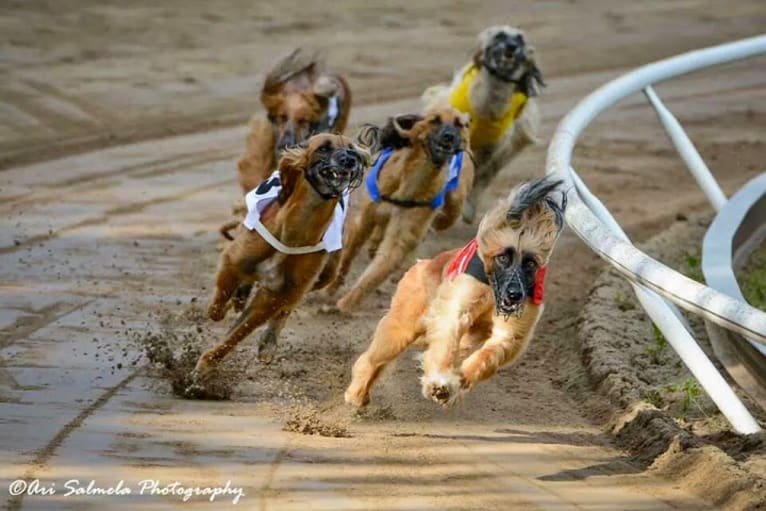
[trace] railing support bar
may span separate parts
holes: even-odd
[[[662,125],[695,179],[716,211],[720,210],[727,202],[727,198],[720,187],[706,164],[692,142],[679,122],[663,103],[654,91],[651,85],[644,88],[644,93],[654,108]]]

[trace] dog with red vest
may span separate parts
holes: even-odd
[[[483,217],[475,237],[465,247],[444,252],[431,259],[418,261],[402,278],[392,299],[390,309],[378,324],[369,348],[357,359],[352,370],[352,381],[345,394],[345,400],[356,407],[368,404],[371,388],[386,366],[410,346],[417,345],[425,349],[422,360],[422,394],[444,406],[451,406],[480,382],[492,376],[502,367],[518,360],[528,345],[543,311],[545,275],[549,258],[563,227],[566,194],[557,191],[562,181],[540,179],[519,185]]]

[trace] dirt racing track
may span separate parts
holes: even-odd
[[[390,369],[372,393],[373,405],[359,414],[341,403],[352,361],[365,346],[395,286],[388,282],[351,317],[321,313],[325,298],[311,295],[289,320],[274,361],[267,365],[254,360],[252,343],[244,342],[233,357],[238,379],[230,401],[196,401],[176,398],[162,372],[148,365],[143,354],[148,342],[167,341],[172,348],[212,344],[224,333],[233,316],[216,325],[204,317],[221,239],[217,232],[238,192],[233,167],[243,147],[245,127],[238,126],[91,149],[94,143],[66,145],[65,156],[33,158],[20,140],[5,140],[18,149],[18,165],[11,156],[0,177],[0,490],[6,509],[228,509],[235,495],[221,495],[211,504],[205,496],[139,493],[143,480],[166,486],[242,488],[237,507],[264,510],[419,510],[718,509],[686,488],[635,462],[603,428],[610,415],[608,401],[592,389],[581,363],[575,327],[588,290],[603,264],[570,232],[565,232],[554,255],[546,289],[547,307],[537,335],[522,361],[481,386],[458,407],[445,411],[419,396],[417,361],[406,355]],[[668,226],[677,215],[706,210],[706,203],[641,98],[634,98],[595,122],[574,153],[578,171],[635,239],[644,239]],[[766,86],[763,58],[693,75],[657,88],[701,149],[728,194],[763,169]],[[579,98],[632,66],[703,43],[702,29],[691,23],[694,36],[647,58],[630,53],[622,64],[608,62],[581,72],[570,68],[551,79],[542,103],[544,139]],[[382,121],[386,116],[418,109],[419,83],[404,84],[389,97],[375,97],[371,82],[363,81],[351,124]],[[542,175],[545,146],[527,151],[483,196],[482,210],[520,179]],[[421,258],[464,243],[475,229],[461,223],[441,236],[431,234],[416,254]],[[118,496],[66,495],[65,482],[76,479],[83,488],[93,479],[102,488],[123,484],[131,493]],[[37,480],[56,495],[10,495],[8,487],[16,479]],[[682,8],[726,18],[702,1]],[[557,22],[554,16],[537,46],[543,48]],[[359,256],[350,276],[352,280],[368,261]],[[567,55],[553,51],[548,68]],[[630,20],[630,8],[615,13]]]

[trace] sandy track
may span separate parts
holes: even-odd
[[[445,412],[419,397],[415,364],[408,356],[395,365],[373,395],[374,405],[364,416],[354,415],[339,403],[352,360],[363,347],[394,287],[389,282],[351,319],[316,314],[321,301],[313,297],[290,319],[275,364],[252,364],[249,344],[239,351],[236,360],[247,367],[232,402],[193,402],[174,399],[163,381],[131,364],[141,356],[134,337],[163,328],[194,332],[199,323],[203,342],[212,342],[226,327],[199,321],[198,313],[207,298],[217,254],[215,232],[236,192],[232,165],[242,146],[243,128],[233,128],[110,148],[0,172],[0,484],[25,475],[59,485],[71,478],[111,485],[122,479],[135,488],[143,478],[201,486],[231,484],[244,487],[247,509],[705,509],[702,502],[631,463],[599,429],[605,406],[583,381],[573,325],[599,263],[569,232],[561,239],[548,284],[548,306],[536,340],[521,363],[485,384],[458,409]],[[230,59],[209,59],[193,69],[203,86],[188,84],[181,95],[170,64],[224,51],[214,32],[193,31],[194,49],[169,41],[167,54],[141,58],[141,52],[108,56],[41,59],[17,49],[41,43],[15,34],[0,69],[6,78],[0,100],[37,120],[22,130],[15,116],[3,116],[0,142],[6,165],[105,142],[164,134],[159,119],[193,128],[250,110],[251,100],[243,98],[256,70],[297,32],[280,35],[295,9],[267,13],[278,33],[255,53],[249,43],[231,44]],[[549,2],[518,10],[522,26],[535,33],[551,77],[543,105],[546,137],[573,102],[626,67],[698,45],[752,33],[762,15],[757,2],[740,2],[721,10],[711,2],[658,2],[636,11],[627,5],[607,11],[598,3]],[[638,97],[591,127],[575,155],[577,169],[635,237],[644,238],[667,224],[676,214],[705,207],[704,199],[661,133],[651,110]],[[354,110],[354,120],[373,120],[418,107],[414,96],[437,76],[449,77],[444,63],[420,47],[400,66],[396,56],[407,50],[407,36],[431,28],[440,51],[464,54],[479,26],[514,7],[501,3],[484,3],[481,16],[470,17],[459,7],[433,21],[429,5],[375,28],[357,51],[371,62],[353,60],[341,43],[330,59],[350,74],[363,106]],[[762,169],[765,89],[762,58],[658,87],[658,91],[685,124],[729,192]],[[347,428],[351,438],[325,438],[281,431],[284,419],[316,411],[320,421]],[[9,497],[9,509],[102,509],[105,502],[94,498]],[[297,30],[319,40],[338,30],[338,42],[349,41],[360,19],[380,19],[382,12],[350,9],[347,18]],[[484,204],[503,194],[516,179],[542,174],[543,146],[524,155],[514,167],[514,177],[500,176]],[[108,499],[110,508],[212,507],[205,500],[134,496]],[[464,243],[473,230],[459,226],[420,248],[419,257]],[[141,95],[123,73],[131,70],[147,79],[152,92]],[[71,122],[72,110],[49,97],[80,105],[93,119]],[[170,38],[183,36],[182,21],[205,14],[191,10],[168,28]],[[75,49],[89,47],[88,34],[70,34]],[[0,10],[0,22],[27,18],[7,9]],[[590,36],[563,30],[587,23]],[[230,22],[239,11],[220,8],[220,15]],[[612,41],[613,51],[603,52],[603,38]],[[113,99],[135,98],[129,108]],[[113,37],[131,39],[116,26]]]
[[[490,509],[611,508],[618,500],[625,509],[701,508],[702,503],[633,466],[583,414],[583,399],[574,399],[563,387],[578,377],[578,367],[561,349],[572,349],[572,343],[560,337],[570,330],[580,300],[572,283],[589,279],[590,255],[567,234],[556,258],[584,262],[583,266],[554,262],[549,294],[552,298],[538,339],[521,364],[485,385],[459,409],[445,412],[418,397],[415,365],[409,358],[396,365],[375,394],[372,413],[356,419],[338,404],[351,359],[359,352],[386,302],[391,284],[352,320],[317,315],[318,299],[311,299],[291,320],[276,364],[250,367],[233,403],[189,402],[172,399],[161,382],[143,375],[129,364],[140,355],[130,340],[132,332],[156,328],[165,317],[199,309],[191,298],[205,301],[216,255],[214,231],[235,188],[231,164],[244,131],[233,129],[110,149],[3,172],[3,214],[7,221],[0,245],[3,279],[3,480],[25,475],[62,483],[69,478],[136,482],[150,477],[201,485],[223,484],[227,480],[245,487],[248,506],[264,509],[325,509]],[[281,431],[282,419],[295,404],[320,407],[320,418],[346,424],[353,438],[308,437]],[[683,113],[687,107],[703,118],[722,108],[712,100],[699,107],[706,90],[721,87],[702,80],[687,80],[698,87],[690,101],[677,99],[691,87],[682,83],[667,87],[666,98]],[[592,88],[603,76],[551,86],[548,125],[569,106],[559,91]],[[25,498],[24,509],[101,505],[94,499]],[[472,229],[462,225],[443,238],[430,240],[420,251],[423,255],[467,239]],[[610,126],[629,126],[652,112],[627,106]],[[654,162],[657,151],[623,142],[615,145],[631,163],[643,152]],[[620,202],[642,222],[648,217],[635,213],[648,195],[662,195],[655,182],[644,195]],[[376,118],[408,106],[400,103],[360,109],[357,118]],[[520,162],[520,174],[534,174],[541,147]],[[109,501],[126,509],[155,502],[143,496]],[[675,197],[676,204],[701,203],[699,195],[692,189]],[[749,90],[737,93],[744,102],[754,94]],[[746,174],[728,177],[727,184],[743,180]],[[224,328],[213,327],[208,341]],[[504,175],[499,190],[511,184]],[[247,361],[248,345],[239,356]],[[162,508],[178,501],[165,499]]]

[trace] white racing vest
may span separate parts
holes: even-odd
[[[341,199],[336,206],[332,220],[318,245],[299,247],[290,247],[285,245],[266,229],[260,220],[261,214],[269,204],[276,200],[282,188],[279,170],[275,170],[269,178],[245,196],[247,211],[243,224],[249,230],[258,232],[265,241],[278,251],[289,254],[303,254],[325,250],[330,253],[342,249],[342,241],[343,229],[348,207],[350,191],[346,189],[343,193]]]

